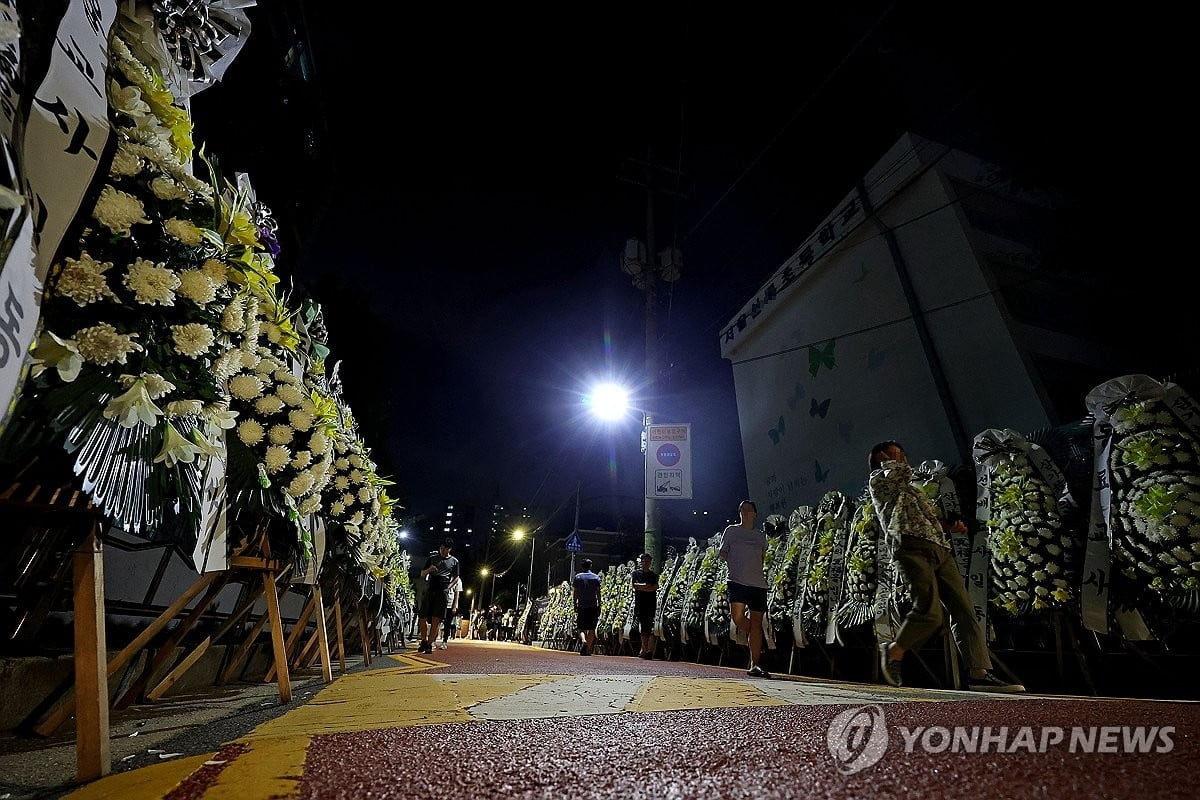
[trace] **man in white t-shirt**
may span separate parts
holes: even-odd
[[[764,568],[766,545],[766,534],[755,526],[757,510],[754,501],[744,500],[739,505],[740,524],[728,526],[723,533],[722,546],[719,554],[729,565],[728,595],[732,623],[746,634],[750,653],[750,664],[747,673],[750,677],[768,678],[772,677],[761,665],[763,618],[767,608],[767,585]]]

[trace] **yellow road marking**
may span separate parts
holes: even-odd
[[[398,670],[375,670],[343,676],[319,693],[308,703],[261,725],[240,741],[251,741],[267,737],[315,735],[329,733],[472,721],[466,706],[507,695],[533,685],[560,679],[559,676],[529,675],[485,675],[446,679]]]
[[[623,710],[627,712],[648,712],[693,709],[782,706],[791,705],[788,701],[766,695],[758,688],[750,683],[717,678],[656,677],[643,686]]]
[[[235,757],[219,774],[215,783],[203,793],[204,800],[244,800],[248,798],[271,798],[275,800],[285,800],[296,796],[304,769],[307,748],[312,738],[308,736],[287,736],[255,739],[247,742],[248,750]]]
[[[193,772],[215,756],[212,752],[208,754],[178,759],[148,766],[127,772],[111,775],[89,784],[66,796],[70,800],[127,800],[140,797],[163,797]]]

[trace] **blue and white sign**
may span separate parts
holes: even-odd
[[[646,497],[658,499],[692,499],[692,482],[690,452],[691,437],[690,424],[650,424],[646,431],[645,465]]]
[[[574,530],[566,542],[565,547],[567,551],[578,553],[583,550],[583,544],[578,530]]]

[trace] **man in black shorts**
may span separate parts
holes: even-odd
[[[632,584],[634,591],[634,609],[641,640],[641,649],[638,657],[648,660],[652,659],[656,644],[653,629],[656,606],[658,583],[658,576],[651,568],[653,558],[649,553],[642,553],[639,559],[639,568],[632,573]]]
[[[761,666],[763,616],[767,609],[767,586],[764,567],[766,547],[765,533],[756,525],[757,509],[754,501],[744,500],[739,505],[740,524],[728,526],[724,531],[720,557],[727,561],[729,568],[728,593],[732,623],[747,635],[751,663],[747,672],[750,677],[771,678],[770,674]]]
[[[450,554],[453,544],[452,540],[447,539],[442,542],[436,554],[431,554],[424,569],[419,574],[427,580],[427,588],[419,622],[421,641],[418,653],[431,653],[433,640],[437,637],[441,621],[446,609],[446,594],[449,587],[460,578],[460,569],[458,560]]]
[[[573,577],[573,595],[580,641],[580,655],[593,655],[596,627],[601,613],[600,600],[601,580],[599,575],[592,572],[592,561],[584,558],[581,563],[583,571]]]

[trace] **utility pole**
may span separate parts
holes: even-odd
[[[627,240],[622,266],[623,271],[630,275],[634,286],[643,290],[645,302],[645,365],[647,396],[651,396],[658,379],[659,363],[657,324],[657,285],[659,281],[672,282],[680,277],[681,253],[673,246],[658,253],[656,246],[655,194],[660,193],[687,199],[678,187],[683,176],[679,171],[653,163],[653,148],[648,146],[646,162],[628,158],[624,164],[630,174],[618,175],[618,179],[644,188],[646,192],[646,245],[635,239]],[[651,555],[654,568],[661,568],[662,542],[661,520],[657,501],[645,487],[649,480],[643,475],[643,489],[645,496],[644,533],[644,549]],[[652,414],[643,409],[642,453],[645,459]],[[674,179],[674,187],[665,186],[666,179]]]

